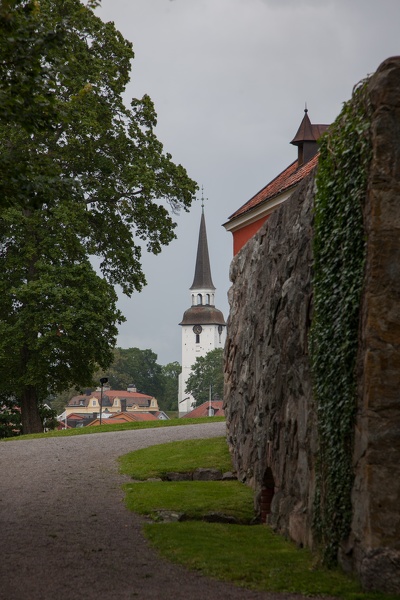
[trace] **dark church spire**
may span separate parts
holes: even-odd
[[[212,281],[209,257],[207,237],[204,213],[204,203],[202,203],[202,211],[199,234],[196,263],[193,283],[190,289],[193,290],[214,290],[216,289]]]

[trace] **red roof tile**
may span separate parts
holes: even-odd
[[[235,212],[227,219],[230,221],[251,210],[270,200],[276,196],[288,190],[297,184],[309,174],[318,162],[319,153],[318,153],[306,163],[302,165],[298,168],[298,161],[296,160],[290,165]]]
[[[183,414],[183,418],[191,418],[208,417],[209,401],[206,402],[195,408],[190,412],[184,415]],[[224,416],[223,404],[223,400],[215,400],[211,402],[211,405],[214,410],[214,416]]]
[[[102,417],[102,425],[111,424],[117,424],[130,422],[155,421],[159,420],[155,416],[149,413],[143,413],[121,412],[112,414],[112,415],[106,418]],[[100,418],[98,418],[91,422],[90,421],[90,426],[96,426],[100,425]]]

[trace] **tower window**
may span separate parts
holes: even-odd
[[[210,305],[210,294],[207,294],[206,297],[206,304],[209,305]]]
[[[203,295],[199,294],[197,296],[197,305],[202,305],[202,296]]]
[[[196,334],[196,344],[199,344],[200,342],[200,335],[198,334]]]

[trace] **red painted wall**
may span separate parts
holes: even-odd
[[[233,233],[233,252],[235,256],[244,245],[261,227],[264,223],[269,217],[269,214],[252,223],[234,232]]]

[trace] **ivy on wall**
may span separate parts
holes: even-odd
[[[368,166],[371,155],[370,128],[370,112],[367,93],[367,79],[355,88],[352,98],[344,106],[340,114],[321,141],[316,194],[313,250],[314,256],[314,309],[310,340],[310,348],[318,422],[319,447],[314,527],[323,547],[325,563],[336,564],[339,544],[349,534],[352,514],[351,493],[353,478],[352,460],[356,398],[356,380],[355,371],[358,341],[359,314],[365,257],[365,235],[363,226],[362,209],[366,193]]]

